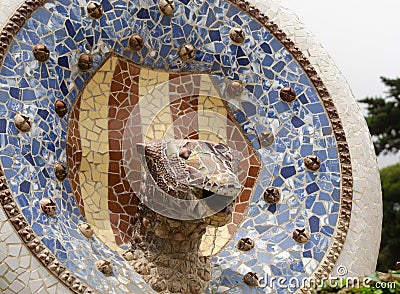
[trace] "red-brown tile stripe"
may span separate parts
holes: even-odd
[[[79,123],[79,119],[81,100],[81,96],[79,96],[73,106],[71,107],[69,115],[67,137],[67,157],[68,171],[71,185],[76,202],[83,217],[85,217],[85,213],[84,204],[81,194],[80,184],[79,173],[82,157],[81,140],[80,136]]]
[[[133,216],[136,212],[138,201],[136,196],[125,177],[126,175],[123,165],[123,159],[122,144],[123,134],[131,112],[134,107],[138,102],[139,98],[139,80],[140,68],[124,60],[119,59],[115,69],[111,85],[109,101],[109,119],[108,124],[109,138],[109,155],[108,190],[110,218],[111,227],[114,233],[116,244],[119,245],[129,242],[132,236],[134,220]],[[141,136],[141,128],[137,129],[138,138]]]
[[[199,75],[191,75],[169,74],[169,87],[170,109],[173,123],[175,139],[199,139],[198,110],[198,98],[199,96],[201,79]]]
[[[234,149],[248,156],[246,161],[242,162],[240,165],[238,176],[240,181],[244,183],[244,188],[241,194],[236,199],[235,209],[233,215],[232,222],[228,225],[228,229],[231,234],[235,232],[237,227],[244,217],[244,214],[248,206],[251,193],[256,181],[260,168],[260,164],[251,147],[245,142],[239,126],[234,123],[234,118],[228,112],[227,117],[227,137],[228,145]]]

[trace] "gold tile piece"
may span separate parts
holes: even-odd
[[[227,122],[227,113],[225,108],[221,102],[219,98],[206,96],[199,96],[198,117],[199,131],[199,139],[203,140],[207,140],[217,142],[225,142],[226,144],[227,136],[226,128]]]

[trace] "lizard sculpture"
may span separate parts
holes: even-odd
[[[193,205],[187,215],[193,214],[193,219],[182,219],[183,211],[176,211],[177,215],[175,219],[156,212],[143,203],[139,205],[138,212],[135,216],[136,222],[130,253],[133,267],[155,291],[163,293],[203,293],[211,277],[210,272],[210,264],[207,257],[202,256],[199,252],[200,243],[208,225],[217,227],[225,225],[232,219],[232,201],[240,193],[242,188],[236,173],[238,162],[235,151],[223,144],[196,140],[173,140],[168,142],[154,141],[138,146],[138,151],[143,154],[145,169],[143,185],[141,191],[142,197],[146,197],[147,204],[156,205],[159,200],[165,196],[178,200],[201,200],[214,199],[206,203],[206,207],[210,209],[208,213],[199,211],[199,205]],[[206,216],[195,219],[202,214]]]

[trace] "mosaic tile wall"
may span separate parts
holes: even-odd
[[[78,233],[77,224],[90,218],[86,211],[91,206],[83,199],[85,209],[78,210],[80,201],[73,196],[74,184],[71,175],[61,184],[53,175],[53,163],[67,161],[66,147],[68,128],[67,119],[59,119],[50,109],[56,99],[68,100],[68,107],[72,109],[86,81],[90,83],[91,73],[80,73],[74,65],[79,52],[95,52],[94,68],[103,63],[112,52],[143,65],[185,72],[204,71],[243,81],[252,98],[242,98],[242,111],[233,112],[237,121],[262,160],[262,167],[245,219],[226,246],[212,258],[214,267],[212,288],[219,292],[232,290],[228,293],[247,293],[251,289],[242,282],[242,275],[252,270],[266,279],[266,275],[303,277],[313,274],[330,246],[330,239],[337,224],[341,186],[339,161],[336,142],[327,114],[314,88],[299,65],[281,44],[265,28],[228,2],[177,2],[177,16],[173,21],[174,30],[167,31],[170,25],[152,1],[131,4],[102,2],[105,15],[99,22],[86,18],[84,9],[78,8],[78,3],[62,2],[49,2],[37,11],[15,38],[9,50],[19,54],[5,56],[2,71],[2,100],[3,118],[0,156],[7,180],[19,207],[36,234],[51,252],[84,282],[102,292],[151,292],[118,253],[118,245],[122,250],[126,248],[120,242],[103,244],[102,235],[114,238],[115,231],[111,227],[108,214],[100,217],[98,225],[94,219],[95,228],[109,228],[90,241]],[[376,164],[365,123],[353,99],[351,103],[339,100],[352,96],[341,76],[335,74],[332,63],[321,49],[313,49],[309,57],[312,61],[324,56],[323,62],[314,62],[335,102],[349,143],[352,161],[354,187],[353,210],[348,239],[338,263],[346,265],[351,273],[363,273],[373,268],[379,244],[379,225],[375,220],[381,218],[379,185]],[[266,6],[266,13],[287,30],[294,42],[302,30],[292,16],[285,17],[286,10]],[[184,36],[199,49],[194,61],[183,66],[177,61],[176,48],[185,41]],[[32,45],[39,42],[48,44],[50,51],[56,53],[46,66],[35,61],[31,53]],[[148,45],[138,54],[126,49],[132,27],[141,31]],[[34,120],[33,130],[26,134],[19,134],[12,122],[15,114],[20,112],[31,116]],[[57,217],[48,218],[39,211],[39,199],[54,196],[58,207]],[[282,203],[268,206],[261,198],[265,188],[272,185],[282,190]],[[104,258],[113,260],[116,276],[105,279],[95,268],[94,262]],[[242,26],[248,39],[242,46],[230,45],[228,33],[231,26]],[[275,133],[275,144],[271,147],[261,149],[254,137],[267,128]],[[311,241],[303,245],[296,244],[290,234],[295,228],[304,226],[311,232]],[[298,99],[294,104],[287,104],[279,100],[279,89],[289,84],[295,89]],[[323,163],[318,173],[308,172],[303,165],[304,156],[317,154]],[[253,237],[256,241],[256,249],[243,254],[234,248],[241,237]],[[361,233],[370,226],[368,239],[375,235],[374,254],[364,248],[366,236]],[[9,287],[8,291],[18,293],[18,283],[32,284],[37,277],[31,276]],[[89,105],[85,108],[81,105],[79,114],[89,113],[97,106],[102,113],[101,105]],[[315,42],[306,37],[301,49],[316,48]],[[90,184],[92,173],[81,182],[80,189]],[[1,286],[6,289],[13,279],[9,277]],[[15,262],[6,263],[17,271],[21,271]],[[260,293],[272,290],[261,284]],[[359,259],[354,257],[354,252],[364,252]],[[12,256],[24,255],[3,249]],[[159,55],[147,48],[159,48]],[[367,214],[375,216],[373,226]],[[95,203],[93,212],[103,204]],[[262,2],[257,7],[272,5]],[[251,128],[252,124],[259,124],[258,128]],[[97,80],[98,71],[91,81]],[[86,152],[94,152],[90,146]],[[99,158],[106,162],[110,158]],[[196,26],[190,26],[195,19]],[[9,223],[4,219],[4,227]],[[146,26],[154,29],[147,31]]]

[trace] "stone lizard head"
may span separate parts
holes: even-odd
[[[145,189],[146,193],[151,195],[152,198],[159,198],[166,194],[180,200],[196,200],[206,204],[207,208],[213,210],[213,214],[222,214],[229,215],[231,212],[232,203],[242,190],[242,186],[236,174],[239,165],[238,152],[221,143],[216,143],[199,140],[173,140],[169,141],[153,141],[143,144],[138,145],[138,152],[144,156],[147,169],[146,176],[151,178],[158,189]],[[146,185],[149,186],[149,179],[147,178]],[[207,219],[210,224],[214,224],[211,220]],[[147,200],[150,195],[147,195]]]

